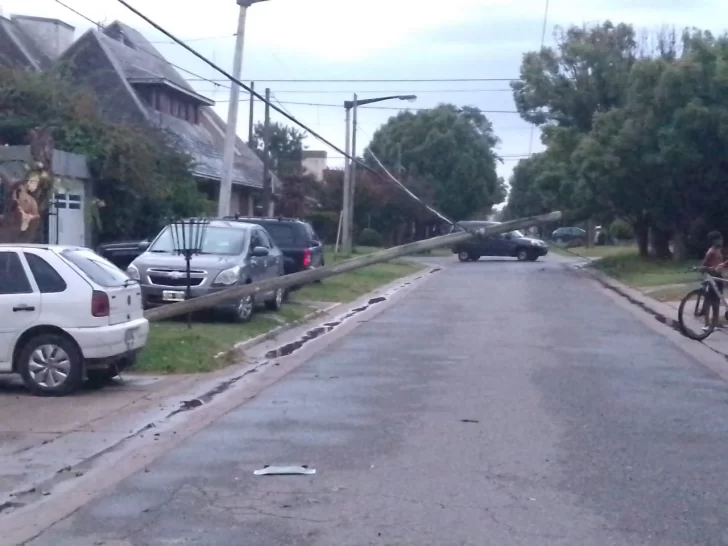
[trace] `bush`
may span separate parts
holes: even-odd
[[[616,240],[621,241],[629,240],[634,238],[634,231],[631,225],[623,220],[617,218],[611,225],[609,229],[612,238]]]
[[[369,228],[365,228],[360,234],[357,240],[357,244],[363,246],[378,247],[382,246],[382,237],[379,232],[373,229]]]

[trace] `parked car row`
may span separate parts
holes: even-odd
[[[39,395],[67,395],[78,389],[85,380],[104,381],[131,366],[147,341],[149,325],[143,314],[144,309],[181,301],[186,298],[187,277],[185,259],[175,252],[171,228],[167,226],[152,240],[105,245],[96,252],[85,248],[53,245],[0,245],[0,373],[18,373],[31,393]],[[295,219],[229,217],[211,221],[206,230],[201,253],[193,257],[191,263],[192,297],[324,265],[323,245],[309,224]],[[283,303],[284,291],[280,289],[225,304],[214,310],[237,322],[248,321],[259,304],[277,311]]]

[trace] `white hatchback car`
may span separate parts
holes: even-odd
[[[111,263],[87,248],[46,245],[0,245],[0,373],[19,373],[29,390],[38,395],[66,395],[76,390],[87,379],[109,379],[133,363],[136,355],[146,344],[149,328],[148,322],[143,315],[140,285]]]

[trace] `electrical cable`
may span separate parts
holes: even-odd
[[[361,106],[360,109],[374,110],[394,110],[398,111],[402,110],[423,111],[432,110],[433,108],[394,107]],[[344,106],[339,104],[323,103],[298,102],[294,101],[283,101],[282,104],[308,106],[336,108],[341,108]],[[520,112],[513,110],[489,110],[475,109],[481,113],[510,114],[517,114]],[[224,103],[229,102],[229,100],[221,100],[215,102]],[[240,99],[241,102],[249,100],[247,99]]]
[[[545,0],[545,7],[542,27],[541,42],[541,50],[543,49],[545,42],[545,35],[547,27],[548,16],[549,10],[549,0]],[[534,124],[531,127],[529,142],[529,156],[532,152],[533,141],[534,133]]]
[[[250,78],[253,81],[264,83],[367,83],[446,83],[479,82],[506,82],[519,81],[521,78],[449,78],[409,79],[272,79]],[[214,79],[214,81],[224,82],[228,80],[220,79]]]
[[[366,170],[378,176],[383,178],[379,172],[363,162],[352,156],[306,125],[270,101],[266,101],[265,97],[236,78],[190,46],[180,40],[170,32],[150,18],[132,6],[125,0],[117,0],[117,1],[157,30],[168,37],[172,40],[227,78],[232,82],[265,103],[268,103],[270,107],[290,121],[306,130],[308,133],[362,167]],[[431,208],[418,198],[416,198],[418,202],[425,205],[429,211]],[[447,221],[451,225],[457,225],[451,221]],[[441,218],[444,216],[437,214]]]

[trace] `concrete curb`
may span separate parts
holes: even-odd
[[[235,344],[229,350],[218,353],[214,358],[220,358],[234,351],[241,352],[261,343],[272,339],[296,327],[307,323],[327,314],[342,304],[337,302],[307,314],[300,318],[291,322],[279,326],[265,333]]]
[[[659,322],[669,327],[684,336],[677,317],[677,311],[666,304],[657,301],[639,291],[624,284],[604,273],[592,269],[590,264],[571,266],[578,271],[585,273],[605,287],[651,315]],[[728,351],[717,348],[715,341],[709,338],[701,342],[695,341],[728,360]]]

